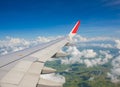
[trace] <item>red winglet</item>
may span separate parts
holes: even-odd
[[[80,21],[78,21],[74,27],[72,33],[77,33],[78,29],[78,28],[80,25]]]
[[[70,39],[72,40],[72,39],[76,34],[80,25],[80,21],[78,21],[73,28],[69,34]]]

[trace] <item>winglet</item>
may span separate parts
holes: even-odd
[[[75,26],[74,26],[72,30],[69,34],[70,39],[72,39],[72,37],[76,35],[77,32],[80,25],[80,21],[78,21]]]

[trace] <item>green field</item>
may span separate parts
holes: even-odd
[[[101,66],[101,65],[93,67],[91,67],[87,68],[85,65],[81,64],[71,64],[67,65],[65,64],[61,64],[60,60],[55,60],[57,61],[50,61],[46,62],[46,64],[45,65],[49,67],[51,67],[57,70],[58,72],[56,73],[59,73],[65,77],[66,79],[66,83],[62,86],[65,87],[120,87],[120,83],[116,83],[116,84],[111,82],[110,80],[111,79],[107,77],[107,72],[111,71],[110,70],[110,66],[111,67],[109,63]]]

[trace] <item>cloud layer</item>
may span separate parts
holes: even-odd
[[[112,61],[111,64],[113,68],[112,67],[111,72],[108,72],[108,77],[112,79],[110,80],[113,82],[119,82],[120,80],[120,56],[114,58],[118,52],[118,55],[120,55],[120,39],[116,38],[102,37],[89,38],[83,37],[79,35],[76,35],[73,39],[76,45],[72,46],[69,46],[65,51],[70,54],[69,56],[63,59],[62,57],[61,62],[63,64],[69,64],[80,63],[86,65],[86,67],[91,67],[99,65],[102,65],[107,63],[111,61]],[[17,51],[22,50],[29,47],[36,45],[40,43],[43,43],[48,42],[61,36],[55,37],[43,37],[39,36],[33,40],[28,40],[19,38],[7,37],[3,40],[0,40],[0,55],[3,55],[8,53]],[[118,50],[113,53],[111,53],[111,50]],[[52,75],[54,76],[53,73]],[[60,80],[63,81],[65,80]],[[47,77],[49,77],[48,75]]]
[[[88,67],[91,67],[97,65],[102,65],[106,63],[113,57],[110,53],[109,51],[104,51],[100,50],[98,53],[96,52],[92,49],[85,49],[81,51],[78,50],[76,46],[71,46],[71,48],[70,46],[66,52],[68,52],[70,55],[70,57],[68,58],[61,59],[62,63],[65,64],[69,64],[80,63],[84,64]]]
[[[8,53],[17,51],[22,50],[26,48],[28,48],[35,45],[42,43],[49,42],[49,41],[57,38],[59,37],[53,38],[55,37],[39,37],[41,36],[38,37],[34,40],[27,40],[19,38],[7,37],[6,36],[5,40],[0,40],[0,55],[4,55]]]
[[[0,54],[2,55],[6,54],[10,52],[13,52],[21,50],[29,47],[30,46],[30,42],[24,39],[16,38],[8,37],[7,36],[5,40],[0,40]]]

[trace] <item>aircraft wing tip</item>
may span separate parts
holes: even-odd
[[[80,20],[77,21],[77,22],[70,33],[69,36],[72,37],[76,34],[80,25]]]

